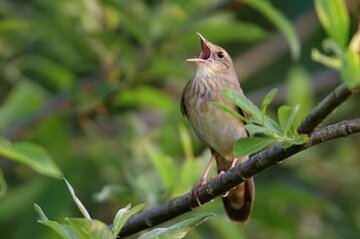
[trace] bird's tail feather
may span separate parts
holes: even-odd
[[[231,220],[245,223],[249,218],[251,211],[254,199],[255,193],[255,187],[254,183],[253,178],[249,178],[248,180],[238,185],[234,188],[230,190],[227,196],[222,198],[223,204],[225,209],[228,216]],[[228,170],[230,167],[229,163],[221,156],[218,154],[216,154],[216,158],[218,173]]]

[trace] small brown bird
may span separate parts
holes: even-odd
[[[187,59],[187,61],[195,63],[197,68],[195,75],[186,85],[182,93],[181,106],[181,113],[188,118],[196,134],[205,145],[210,148],[212,157],[198,185],[194,189],[195,194],[198,186],[205,184],[207,176],[213,161],[216,160],[218,173],[226,171],[236,164],[248,159],[248,157],[244,157],[237,159],[234,158],[233,147],[234,143],[240,138],[248,136],[242,121],[219,109],[212,104],[214,102],[219,102],[241,113],[241,110],[233,103],[224,98],[220,93],[226,89],[231,89],[243,94],[243,93],[236,75],[231,57],[224,49],[206,40],[202,35],[198,33],[201,43],[201,52],[198,58]],[[252,178],[240,184],[233,189],[222,198],[225,209],[230,219],[241,222],[246,222],[250,214],[254,197],[255,189],[253,179]]]

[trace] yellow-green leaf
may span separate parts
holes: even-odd
[[[344,0],[315,0],[315,7],[320,21],[323,26],[330,37],[344,50],[348,43],[349,25],[349,15],[347,9],[346,4]]]
[[[360,84],[360,55],[356,52],[350,48],[343,54],[342,61],[342,66],[340,71],[342,80],[350,87],[353,87]]]

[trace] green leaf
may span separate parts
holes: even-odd
[[[325,52],[334,53],[335,56],[341,56],[343,51],[333,39],[329,38],[326,39],[322,41],[322,46]]]
[[[309,138],[307,135],[297,135],[292,138],[285,140],[287,141],[282,142],[284,143],[280,146],[285,149],[293,145],[301,145],[307,142],[308,142]]]
[[[306,135],[299,135],[287,141],[294,145],[301,145],[305,143],[309,140],[309,137]]]
[[[212,102],[212,104],[216,107],[233,116],[244,122],[247,122],[248,120],[238,113],[238,112],[231,108],[226,105],[219,102]]]
[[[345,1],[343,0],[315,0],[315,7],[320,21],[329,36],[343,49],[345,49],[348,43],[349,25],[350,24],[349,17]]]
[[[263,113],[259,110],[257,106],[256,106],[248,99],[243,95],[235,91],[230,89],[225,89],[222,94],[227,98],[231,100],[232,101],[246,113],[250,115],[254,118],[254,121],[260,124],[262,123],[262,119]]]
[[[266,112],[267,106],[270,104],[277,93],[278,91],[278,89],[272,89],[272,90],[268,92],[266,96],[264,98],[260,107],[260,108],[264,115]]]
[[[284,134],[288,134],[290,130],[290,129],[294,128],[293,125],[294,122],[298,111],[299,109],[299,105],[297,105],[293,107],[285,105],[283,106],[281,106],[278,110],[278,117],[279,123]]]
[[[289,105],[300,105],[299,111],[293,124],[293,128],[296,128],[299,124],[304,116],[310,111],[313,106],[314,102],[313,97],[314,99],[311,83],[311,77],[308,73],[305,68],[300,66],[295,66],[297,67],[292,67],[288,73],[287,78],[288,89],[286,98]]]
[[[224,96],[233,102],[246,113],[250,115],[250,120],[244,119],[245,122],[252,122],[252,123],[257,125],[264,126],[268,132],[268,133],[273,134],[280,134],[282,133],[280,128],[275,121],[273,121],[270,117],[266,116],[263,112],[247,98],[239,93],[230,89],[225,89],[222,93]],[[225,106],[221,106],[221,104],[218,104],[221,108],[230,113],[233,114],[232,110]]]
[[[360,55],[356,52],[350,48],[348,49],[347,49],[343,55],[342,60],[342,66],[340,71],[341,77],[345,84],[346,84],[350,87],[354,87],[359,84],[360,84]]]
[[[204,214],[206,215],[202,215],[191,218],[184,221],[176,224],[167,228],[157,228],[145,233],[138,238],[140,239],[180,239],[185,237],[185,236],[190,230],[199,225],[208,219],[214,216],[214,214]]]
[[[355,52],[360,52],[360,29],[358,29],[358,30],[352,38],[350,42],[349,47],[351,49]]]
[[[270,131],[266,128],[262,126],[260,126],[253,124],[247,124],[246,123],[245,128],[250,135],[250,136],[254,136],[256,134],[265,134],[269,132]]]
[[[276,142],[276,140],[272,138],[264,137],[250,137],[246,138],[242,138],[240,139],[235,143],[234,152],[235,157],[239,157],[244,156],[255,153],[256,152]]]
[[[59,178],[63,175],[54,162],[52,158],[44,148],[38,145],[28,142],[22,142],[12,143],[4,139],[0,138],[0,155],[7,158],[24,164],[30,167],[39,173],[49,176]]]
[[[144,205],[145,204],[140,204],[132,208],[130,204],[129,203],[126,207],[119,210],[116,215],[113,222],[113,234],[112,238],[115,239],[116,239],[118,234],[125,223],[130,217],[138,212],[143,209]]]
[[[145,86],[138,87],[133,89],[127,89],[126,91],[122,92],[117,95],[115,100],[115,104],[119,106],[123,106],[140,107],[160,109],[164,110],[169,111],[174,108],[175,104],[172,98],[171,98],[166,94],[162,91],[153,87]]]
[[[286,38],[290,46],[291,51],[293,59],[297,60],[299,58],[300,54],[300,44],[295,30],[289,21],[282,13],[272,6],[270,2],[265,0],[244,0],[244,2],[260,12],[270,20],[282,33]]]
[[[188,130],[184,125],[180,125],[179,128],[179,133],[181,144],[182,145],[186,161],[188,159],[193,159],[194,157],[194,155],[192,145],[191,138],[190,134]]]
[[[331,57],[326,55],[322,53],[317,49],[313,48],[311,51],[311,57],[313,61],[320,63],[327,67],[331,69],[335,69],[336,70],[340,69],[341,65],[341,60],[335,57]]]
[[[48,220],[48,219],[42,210],[41,207],[36,204],[34,204],[34,207],[39,216],[38,222],[49,227],[54,231],[60,236],[64,239],[80,239],[80,237],[78,237],[76,233],[70,226],[63,224],[61,224],[55,221],[52,221]]]
[[[149,143],[145,145],[145,147],[147,155],[152,163],[155,167],[161,178],[161,180],[164,186],[168,189],[172,187],[176,181],[176,177],[173,176],[176,175],[176,165],[174,159],[169,156],[165,155],[161,152],[155,150],[153,146]]]
[[[80,211],[86,219],[91,220],[91,218],[88,212],[82,203],[76,195],[74,190],[73,188],[68,181],[64,178],[63,178],[73,199],[73,200],[77,206]]]
[[[43,77],[43,79],[47,81],[48,84],[55,85],[59,89],[63,90],[67,90],[74,86],[75,79],[75,75],[68,69],[57,62],[56,62],[51,59],[45,57],[34,55],[28,55],[22,58],[21,66],[22,70],[26,71],[33,72]]]
[[[267,129],[269,135],[270,134],[274,134],[281,135],[282,133],[281,127],[272,119],[269,117],[265,115],[263,124],[266,129]]]
[[[45,95],[43,90],[37,85],[27,81],[22,81],[17,83],[15,87],[6,98],[5,102],[1,105],[0,112],[0,131],[8,127],[15,122],[30,118],[36,112],[45,100]]]
[[[94,219],[90,220],[82,218],[66,218],[66,220],[69,224],[72,229],[76,232],[80,239],[112,239],[112,233],[108,226],[102,222]]]

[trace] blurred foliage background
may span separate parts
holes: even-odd
[[[273,5],[289,19],[297,31],[301,44],[301,54],[298,60],[292,60],[287,42],[270,21],[260,13],[239,1],[128,0],[0,0],[0,135],[12,141],[29,141],[44,147],[73,186],[93,217],[109,223],[118,209],[128,204],[146,203],[146,207],[151,207],[190,190],[200,177],[209,158],[209,152],[199,143],[180,113],[179,105],[182,88],[191,77],[195,69],[184,60],[199,54],[200,48],[195,32],[200,32],[211,41],[224,47],[233,56],[239,79],[247,96],[256,103],[260,102],[269,89],[277,87],[280,91],[272,107],[282,104],[301,104],[302,115],[339,83],[337,74],[310,60],[310,50],[314,47],[320,48],[325,35],[317,20],[312,0],[272,0]],[[233,224],[226,217],[219,199],[192,213],[217,212],[216,216],[189,233],[188,238],[360,238],[360,172],[360,136],[351,136],[305,151],[256,177],[257,194],[251,220],[247,225]],[[47,228],[37,223],[33,204],[38,203],[51,219],[60,219],[66,216],[80,216],[63,181],[38,174],[28,167],[0,157],[0,165],[7,187],[0,199],[0,230],[2,238],[52,239],[58,237]],[[359,97],[354,97],[339,108],[326,123],[353,117],[358,113]],[[358,1],[348,1],[352,17],[352,33],[356,28],[356,12]]]

